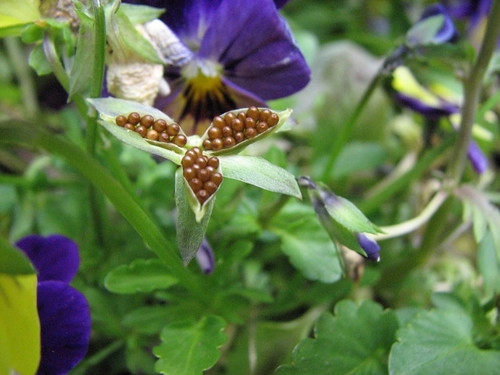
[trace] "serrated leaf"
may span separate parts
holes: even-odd
[[[214,203],[214,199],[209,200],[203,205],[196,206],[194,211],[190,198],[181,169],[176,170],[175,183],[175,198],[177,210],[177,220],[176,224],[177,232],[177,240],[179,248],[184,264],[188,264],[194,257],[199,249],[204,237],[212,211]]]
[[[36,295],[37,285],[37,279],[35,274],[14,276],[0,273],[0,374],[11,374],[16,373],[26,375],[34,375],[38,367],[40,356],[40,325],[38,316]]]
[[[389,360],[389,366],[390,374],[422,375],[435,374],[458,374],[477,375],[498,373],[500,366],[500,351],[488,350],[482,350],[475,345],[473,339],[473,324],[471,318],[461,310],[433,310],[419,315],[406,326],[398,331],[398,342],[393,347]]]
[[[128,100],[112,98],[99,98],[97,99],[86,99],[99,113],[102,120],[98,122],[109,131],[113,135],[121,141],[129,145],[147,152],[153,154],[160,156],[180,165],[183,154],[185,150],[180,148],[174,144],[168,144],[164,143],[147,141],[134,131],[131,131],[116,125],[115,120],[118,115],[127,115],[132,112],[136,112],[143,116],[147,114],[152,116],[156,119],[162,119],[172,124],[174,121],[164,113],[152,107]]]
[[[260,157],[236,155],[220,156],[220,167],[225,178],[229,178],[244,182],[258,187],[270,191],[288,195],[301,199],[301,193],[295,177],[290,173],[284,169],[275,165]]]
[[[223,331],[226,324],[224,320],[218,316],[208,315],[203,317],[198,322],[189,320],[173,322],[165,327],[162,331],[160,337],[163,343],[154,348],[153,352],[159,359],[156,364],[155,368],[157,372],[167,375],[201,375],[203,371],[208,369],[216,363],[220,355],[219,349],[225,342],[227,338]]]
[[[128,265],[123,265],[116,268],[109,272],[106,277],[104,283],[106,288],[113,292],[123,294],[129,294],[141,292],[150,292],[157,289],[165,289],[177,284],[178,280],[170,274],[167,267],[158,259],[137,259]]]
[[[371,301],[364,301],[359,307],[352,301],[345,300],[338,303],[335,308],[335,316],[328,314],[322,315],[316,325],[314,339],[308,338],[301,341],[294,351],[292,357],[292,364],[281,367],[277,370],[277,375],[340,375],[344,374],[355,375],[381,375],[387,373],[387,359],[390,348],[394,341],[398,323],[396,316],[391,310],[383,310],[381,306]]]
[[[338,256],[338,252],[334,244],[329,240],[328,236],[322,228],[313,213],[304,206],[297,203],[287,205],[277,217],[273,220],[271,225],[274,232],[278,234],[282,241],[281,250],[290,257],[290,262],[308,278],[312,280],[317,280],[329,283],[336,281],[342,276],[342,270]]]

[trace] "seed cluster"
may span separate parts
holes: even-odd
[[[222,174],[218,172],[219,164],[219,159],[215,156],[210,157],[203,155],[201,149],[197,147],[194,147],[186,152],[181,161],[181,163],[183,170],[183,175],[200,203],[202,204],[216,192],[221,183],[223,178]]]
[[[180,126],[175,123],[168,124],[164,119],[159,119],[155,120],[151,115],[145,115],[141,117],[139,113],[135,112],[131,112],[128,116],[120,115],[116,117],[115,121],[117,125],[136,132],[144,138],[151,140],[168,143],[172,143],[180,147],[186,146],[187,141],[187,136],[180,134]]]
[[[244,111],[237,113],[233,112],[229,112],[222,116],[215,116],[211,126],[208,130],[208,137],[204,140],[203,145],[204,149],[216,151],[224,149],[230,148],[246,140],[251,139],[260,134],[275,126],[279,121],[279,116],[268,109],[261,109],[253,106]]]

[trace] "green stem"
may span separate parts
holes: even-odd
[[[9,37],[5,39],[5,45],[11,61],[14,70],[20,86],[25,109],[28,118],[34,118],[40,110],[36,96],[36,90],[31,71],[26,61],[27,61],[26,57],[23,52],[22,45],[17,38]]]
[[[500,19],[500,0],[495,0],[492,5],[492,9],[489,16],[489,20],[483,41],[479,51],[477,59],[464,83],[464,104],[462,108],[460,128],[458,133],[458,137],[453,156],[447,172],[451,182],[454,186],[458,184],[462,177],[465,167],[466,156],[471,139],[472,128],[475,120],[475,114],[478,105],[483,79],[494,51],[496,49],[498,38],[500,34],[500,22],[497,21]]]
[[[104,167],[82,150],[71,143],[45,130],[41,127],[32,124],[19,121],[0,122],[0,143],[24,145],[41,148],[64,159],[70,165],[81,173],[96,185],[107,197],[114,206],[141,236],[149,248],[167,265],[174,276],[188,289],[201,300],[206,300],[206,294],[201,291],[194,274],[184,267],[174,242],[167,240],[155,222],[145,210]]]
[[[356,122],[382,78],[384,77],[383,70],[380,70],[373,78],[367,87],[356,107],[346,123],[342,127],[336,136],[330,153],[321,177],[321,180],[327,182],[338,158],[342,150],[349,138]]]

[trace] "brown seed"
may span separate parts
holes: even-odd
[[[212,122],[215,127],[220,128],[224,127],[226,125],[225,122],[223,118],[219,116],[214,117],[214,118]]]
[[[216,191],[218,187],[215,183],[211,181],[208,181],[204,183],[203,188],[205,190],[211,195],[216,192]]]
[[[165,130],[167,126],[167,125],[166,121],[162,119],[159,119],[155,121],[153,125],[153,129],[159,132],[161,132]]]
[[[222,134],[221,128],[215,127],[211,127],[208,132],[208,135],[211,140],[218,138],[219,138],[223,135]]]
[[[226,126],[222,128],[222,133],[223,137],[227,137],[232,136],[232,132],[233,134],[231,127],[227,126]]]
[[[192,149],[195,153],[197,157],[202,156],[202,152],[200,148],[198,147],[193,147]]]
[[[245,137],[248,139],[255,137],[257,134],[257,130],[254,128],[248,128],[245,133]]]
[[[115,121],[118,126],[123,127],[124,127],[127,122],[128,122],[127,117],[124,116],[124,115],[120,115],[116,117]]]
[[[207,164],[208,160],[208,157],[206,156],[200,156],[202,157],[198,157],[194,162],[200,166],[200,168],[205,168]]]
[[[159,136],[158,140],[162,142],[164,142],[169,143],[170,141],[170,136],[166,133],[168,132],[164,131],[160,133]]]
[[[208,139],[207,139],[203,142],[203,146],[205,150],[211,150],[212,148],[212,142]]]
[[[128,122],[134,125],[136,125],[140,122],[141,118],[140,114],[136,112],[133,112],[128,115]]]
[[[177,134],[179,135],[174,136],[173,141],[173,143],[180,147],[184,147],[187,143],[187,137],[181,134]]]
[[[223,177],[221,173],[217,172],[214,172],[210,177],[210,181],[214,183],[218,186],[221,184]]]
[[[190,156],[194,161],[197,157],[197,154],[193,149],[189,149],[191,150],[186,151],[185,156]]]
[[[154,123],[154,118],[150,115],[144,115],[140,120],[140,124],[145,127],[147,128],[151,127]]]
[[[195,171],[196,175],[196,177],[201,169],[201,167],[197,164],[196,163],[192,165],[191,168]]]
[[[147,128],[145,126],[141,125],[137,127],[136,126],[135,131],[139,134],[144,138],[146,136],[147,132]]]
[[[209,175],[211,175],[216,172],[216,169],[210,166],[208,166],[204,168],[207,172],[208,170]]]
[[[183,175],[186,179],[186,180],[190,181],[192,179],[196,177],[196,172],[190,167],[186,168],[183,168]]]
[[[210,196],[208,192],[206,190],[202,189],[198,191],[197,191],[196,195],[199,202],[203,204]]]
[[[275,113],[271,113],[268,118],[267,121],[268,125],[271,127],[275,126],[279,121],[279,116]]]
[[[210,157],[207,164],[209,164],[207,165],[216,169],[219,167],[219,159],[216,157]]]
[[[236,143],[235,139],[232,137],[225,137],[223,140],[223,144],[224,148],[228,148],[233,147]]]
[[[259,134],[265,132],[269,127],[267,123],[268,122],[260,121],[259,121],[256,126],[256,129]]]
[[[244,128],[244,122],[243,122],[238,118],[237,118],[232,121],[232,125],[231,126],[232,130],[237,132],[243,130]]]
[[[195,193],[199,191],[203,185],[201,181],[197,178],[195,177],[188,181],[191,188]]]
[[[124,127],[126,129],[130,130],[135,131],[135,126],[129,123],[126,123]]]
[[[268,117],[271,115],[271,111],[268,109],[262,109],[264,110],[260,111],[259,118],[260,121],[267,121]]]
[[[245,124],[245,128],[254,128],[256,123],[256,122],[253,118],[249,117],[247,117]]]
[[[174,123],[172,124],[168,124],[167,127],[167,132],[170,136],[174,136],[178,134],[180,130],[180,126],[178,124]]]
[[[152,129],[151,129],[147,132],[146,136],[148,139],[153,140],[157,140],[159,135],[159,134],[156,130]]]
[[[236,117],[236,116],[233,112],[229,112],[224,115],[224,120],[227,126],[231,126],[232,122]]]
[[[194,165],[195,161],[195,159],[189,155],[187,154],[182,158],[181,163],[182,167],[185,168],[191,167]]]
[[[221,150],[223,147],[223,143],[222,139],[218,138],[213,140],[212,141],[212,149],[215,151]]]
[[[257,107],[253,106],[249,107],[247,110],[246,116],[252,118],[254,121],[258,120],[259,116],[259,110]]]
[[[238,144],[239,143],[245,139],[245,136],[243,132],[238,132],[234,134],[234,138],[236,143]]]
[[[197,177],[203,182],[205,182],[209,180],[210,178],[210,174],[208,170],[204,168],[198,171]]]

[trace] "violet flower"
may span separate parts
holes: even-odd
[[[41,329],[41,359],[37,374],[63,375],[68,373],[86,354],[90,337],[91,325],[89,306],[83,294],[69,285],[78,270],[79,262],[78,246],[71,240],[61,235],[53,235],[45,237],[34,235],[30,235],[19,240],[16,245],[25,253],[35,267],[38,276],[37,295],[37,305]]]
[[[212,249],[206,238],[204,238],[196,254],[196,259],[199,266],[203,273],[207,275],[213,273],[215,266],[215,257]]]
[[[449,13],[452,18],[459,20],[467,19],[469,22],[469,31],[476,29],[479,24],[486,18],[491,8],[492,0],[445,0],[443,2]]]
[[[186,50],[183,54],[182,64],[165,66],[166,78],[171,90],[169,96],[157,98],[155,105],[180,123],[186,134],[201,134],[214,116],[236,108],[255,106],[264,107],[265,101],[291,95],[304,87],[310,79],[310,70],[303,56],[295,44],[286,22],[278,13],[277,6],[283,5],[286,1],[258,0],[174,0],[166,2],[159,0],[131,0],[130,2],[168,8],[160,19],[170,28],[178,39],[175,43],[182,43]],[[170,56],[163,56],[167,61]]]

